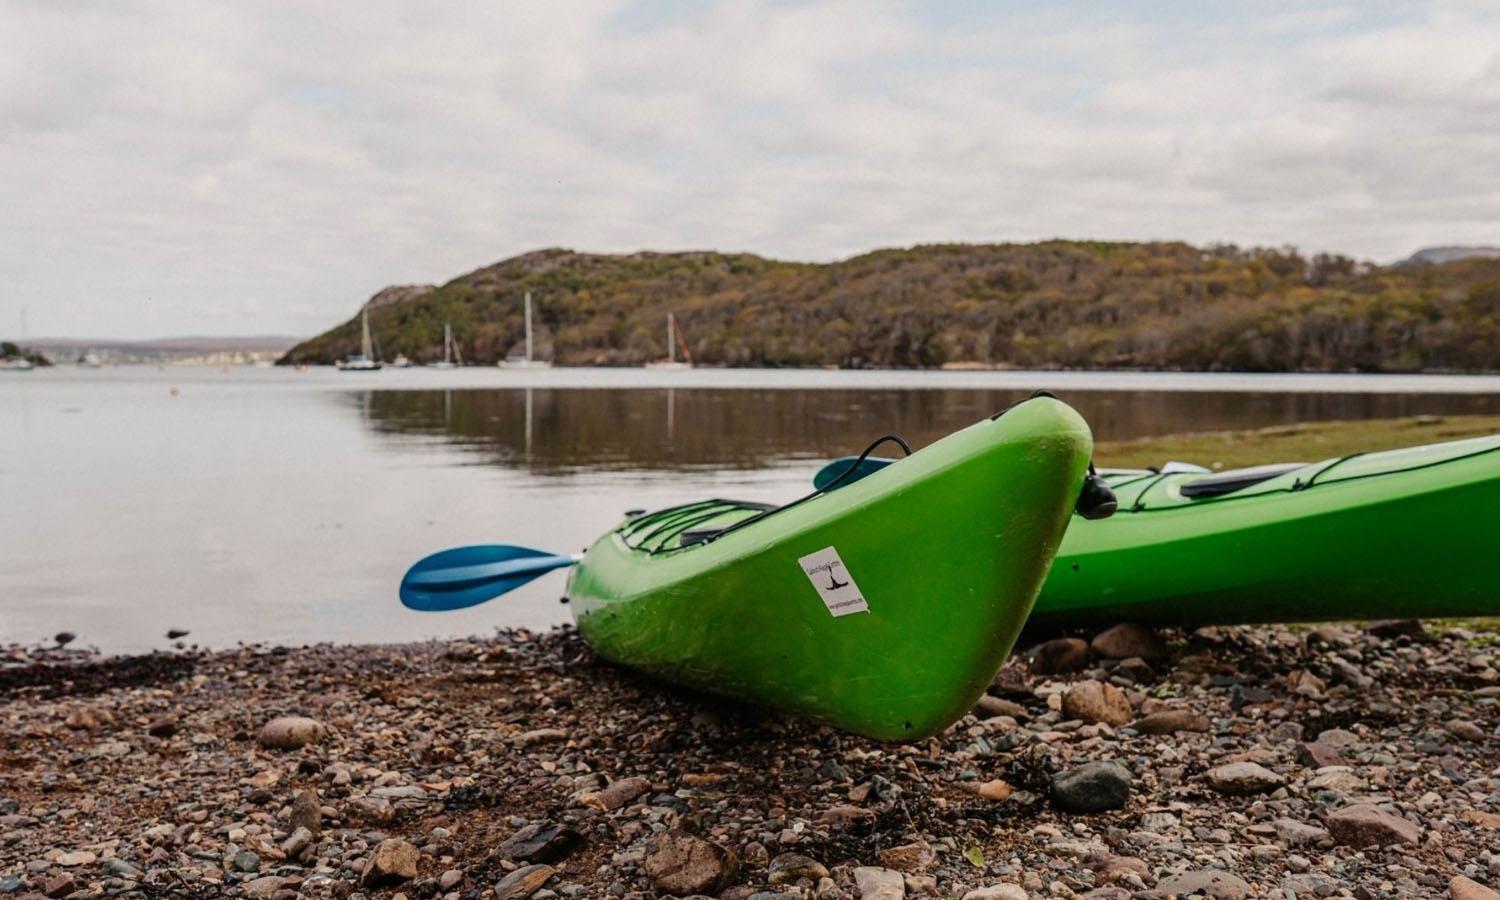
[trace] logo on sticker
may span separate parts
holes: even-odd
[[[868,611],[867,603],[834,547],[830,546],[799,559],[799,564],[833,617]]]

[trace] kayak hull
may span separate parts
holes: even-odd
[[[1041,396],[932,444],[885,472],[766,515],[742,509],[692,525],[695,532],[745,522],[702,543],[681,548],[679,537],[644,536],[671,523],[672,512],[627,521],[592,545],[572,574],[566,591],[581,634],[602,657],[691,687],[771,706],[879,739],[911,740],[937,733],[967,712],[992,680],[1026,619],[1067,523],[1087,469],[1093,441],[1084,422],[1066,404]],[[831,549],[836,564],[820,570]]]
[[[1182,489],[1203,476],[1191,474],[1113,476],[1121,510],[1103,522],[1074,518],[1027,627],[1038,631],[1100,626],[1126,621],[1176,626],[1327,620],[1500,615],[1500,532],[1490,518],[1500,506],[1500,436],[1313,463],[1228,495],[1193,500]]]

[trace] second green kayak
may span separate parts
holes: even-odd
[[[969,710],[991,681],[1025,621],[1085,482],[1092,443],[1088,427],[1070,407],[1046,396],[1034,398],[923,448],[898,465],[830,493],[818,493],[781,508],[713,499],[627,519],[592,545],[571,573],[567,594],[581,634],[601,656],[690,686],[780,708],[879,739],[917,739],[940,731]]]
[[[1104,473],[1119,499],[1119,513],[1104,522],[1074,517],[1028,625],[1041,629],[1105,625],[1123,621],[1183,625],[1391,618],[1500,615],[1500,532],[1491,516],[1500,506],[1500,435],[1404,449],[1228,472],[1123,470]]]

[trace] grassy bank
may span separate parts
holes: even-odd
[[[1171,459],[1225,469],[1284,461],[1315,461],[1357,452],[1400,448],[1500,433],[1500,416],[1421,416],[1395,419],[1305,423],[1248,430],[1180,434],[1121,441],[1100,442],[1096,447],[1095,457],[1100,466],[1121,467],[1158,466]]]

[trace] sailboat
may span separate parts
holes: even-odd
[[[361,352],[337,363],[338,369],[342,371],[374,371],[382,368],[382,364],[374,358],[372,337],[369,322],[369,309],[367,303],[362,312],[362,323]]]
[[[529,290],[524,296],[525,344],[525,351],[524,356],[509,356],[498,363],[502,368],[548,368],[552,365],[551,361],[534,359],[533,350],[533,336],[531,296]]]
[[[443,359],[438,362],[431,363],[429,367],[439,369],[450,369],[462,365],[462,358],[457,345],[452,336],[451,323],[445,322],[444,337]]]
[[[677,324],[673,313],[667,312],[667,343],[668,355],[666,359],[647,362],[645,368],[665,370],[682,370],[691,369],[693,365],[687,343],[683,337],[680,329]],[[676,351],[680,347],[684,360],[678,361]]]

